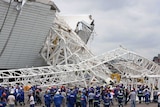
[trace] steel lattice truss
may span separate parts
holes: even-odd
[[[1,79],[2,84],[6,85],[9,84],[15,84],[17,83],[26,85],[30,84],[35,85],[45,86],[57,84],[62,84],[75,82],[79,82],[84,81],[84,77],[80,74],[81,72],[68,71],[63,69],[51,66],[49,66],[47,67],[30,68],[25,69],[9,70],[1,71],[0,77]],[[68,78],[70,79],[67,79]]]
[[[142,76],[151,75],[160,75],[160,66],[153,62],[141,56],[136,54],[136,53],[129,51],[131,52],[127,52],[129,53],[125,55],[116,59],[116,60],[109,62],[107,63],[109,63],[116,67],[123,74],[125,73],[125,75],[135,76],[136,75]]]
[[[64,20],[59,17],[56,17],[52,27],[51,28],[49,32],[49,34],[43,47],[41,51],[41,55],[49,65],[59,65],[72,64],[76,64],[85,59],[93,57],[93,53],[90,51],[86,45],[76,33],[66,24]],[[91,33],[92,31],[89,29],[84,29]]]
[[[90,83],[96,76],[96,79],[100,80],[104,80],[108,78],[108,75],[105,69],[104,70],[102,73],[101,69],[102,71],[101,66],[102,65],[107,62],[117,58],[118,57],[123,56],[123,55],[128,53],[129,52],[121,48],[119,48],[114,50],[100,56],[96,56],[92,58],[81,62],[82,63],[76,64],[61,65],[53,66],[42,67],[32,68],[19,69],[9,70],[2,70],[0,73],[0,80],[2,84],[13,84],[17,83],[24,84],[34,84],[42,86],[55,85],[71,83],[79,82],[83,82],[83,84],[87,85],[87,81],[88,79]]]
[[[128,53],[123,56],[120,57],[114,60],[107,62],[110,64],[115,67],[118,71],[120,71],[122,78],[122,83],[126,85],[130,85],[135,88],[139,83],[137,79],[142,79],[144,84],[149,85],[147,86],[152,87],[152,89],[151,91],[153,95],[153,90],[154,86],[157,86],[159,89],[160,91],[160,84],[159,86],[160,80],[160,66],[153,62],[141,56],[136,54],[136,53],[129,51]]]
[[[125,58],[129,58],[125,60],[131,60],[129,62],[132,60],[130,59],[131,57],[132,59],[134,54],[134,58],[135,63],[137,59],[138,58],[139,58],[143,59],[142,58],[137,55],[133,53],[122,48],[118,48],[105,54],[99,55],[101,56],[96,56],[89,59],[83,61],[78,64],[58,65],[54,67],[54,66],[41,67],[33,68],[18,69],[12,70],[7,70],[1,71],[0,76],[0,80],[2,83],[3,84],[13,84],[18,83],[25,84],[29,84],[29,83],[43,86],[52,85],[56,84],[56,85],[69,83],[82,82],[86,85],[86,80],[92,80],[95,76],[104,80],[106,78],[108,78],[108,76],[105,68],[104,71],[105,72],[99,72],[99,70],[102,70],[101,67],[104,63],[110,63],[112,60],[112,62],[120,58],[123,58],[123,63]],[[125,72],[130,74],[133,73],[127,70],[128,69],[131,68],[130,65],[129,65]],[[148,63],[153,63],[149,61],[148,61]],[[145,69],[145,67],[143,66],[141,67]],[[147,60],[144,57],[145,61]],[[138,56],[137,58],[135,57],[136,56]],[[139,64],[138,62],[137,66]],[[136,71],[135,69],[134,73]],[[139,72],[138,69],[137,72]]]
[[[141,75],[142,74],[148,75],[159,74],[160,67],[152,62],[138,55],[123,48],[119,48],[106,53],[99,56],[94,56],[87,47],[86,45],[72,29],[70,29],[68,25],[61,19],[57,17],[54,22],[53,25],[50,30],[48,36],[44,45],[42,49],[41,50],[41,54],[42,56],[49,66],[43,67],[37,67],[20,69],[6,70],[2,70],[0,73],[0,80],[1,84],[7,85],[8,84],[15,84],[17,83],[25,85],[29,84],[36,85],[45,86],[65,84],[70,83],[74,83],[83,84],[86,86],[93,83],[95,80],[101,83],[102,83],[108,79],[111,72],[108,68],[107,64],[110,64],[120,71],[124,76],[129,75],[131,76],[136,74]]]
[[[121,70],[122,76],[122,83],[126,85],[131,85],[132,88],[137,88],[137,85],[142,84],[137,80],[140,79],[143,81],[143,84],[147,85],[152,89],[150,90],[152,95],[151,94],[151,99],[153,99],[153,94],[155,86],[160,90],[160,66],[157,64],[133,52],[129,52],[129,53],[122,57],[117,60],[119,61],[112,61],[112,64],[117,67],[120,72]],[[111,63],[110,61],[109,63]]]

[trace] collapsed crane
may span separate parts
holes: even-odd
[[[15,84],[19,84],[28,85],[28,84],[44,86],[57,85],[73,83],[77,85],[81,85],[86,86],[96,84],[96,83],[101,84],[105,83],[109,84],[112,80],[110,79],[111,69],[109,69],[108,65],[111,65],[117,69],[121,75],[121,80],[125,84],[129,84],[130,80],[132,80],[132,83],[137,83],[136,78],[147,78],[146,81],[147,85],[158,83],[160,82],[159,73],[160,67],[154,63],[140,56],[135,53],[121,47],[114,50],[108,52],[99,56],[95,56],[88,48],[86,44],[93,33],[94,28],[93,24],[88,24],[82,21],[77,24],[77,30],[72,30],[64,20],[58,14],[52,14],[58,10],[54,3],[50,6],[43,4],[44,10],[40,7],[42,4],[38,2],[34,4],[35,3],[26,2],[26,4],[23,4],[23,8],[21,12],[22,5],[21,3],[13,2],[13,4],[9,1],[9,8],[7,3],[2,0],[0,4],[2,8],[0,11],[4,11],[7,9],[6,15],[2,17],[4,17],[4,21],[0,23],[3,25],[2,28],[8,27],[10,32],[9,35],[6,29],[1,29],[1,33],[0,39],[6,40],[5,35],[7,34],[8,38],[7,42],[2,44],[6,44],[4,49],[2,49],[1,62],[6,61],[5,58],[9,58],[4,53],[11,55],[10,49],[16,49],[17,44],[12,45],[11,40],[17,40],[17,37],[21,38],[22,36],[26,38],[30,32],[28,29],[30,28],[36,39],[40,44],[42,40],[38,41],[37,38],[39,39],[44,38],[45,33],[44,32],[49,32],[42,47],[38,45],[35,49],[41,48],[40,52],[41,57],[37,56],[31,60],[41,58],[40,61],[44,60],[46,66],[15,69],[5,70],[0,70],[0,82],[2,85]],[[34,15],[35,14],[40,17],[38,13],[40,8],[43,16],[47,16],[48,20],[42,20],[47,24],[39,28],[39,21],[36,21]],[[19,63],[26,61],[20,60],[27,57],[25,55],[27,51],[29,56],[31,52],[28,52],[26,48],[25,51],[23,46],[21,49],[25,54],[21,55]],[[35,21],[34,30],[29,26],[25,26],[20,22],[24,20],[31,24]],[[11,23],[10,20],[6,20],[8,15],[13,15],[11,14],[15,13],[12,18],[15,23]],[[55,15],[54,21],[48,31],[48,26],[50,26],[50,21],[54,15]],[[22,28],[27,29],[25,35],[22,29],[17,31],[18,28]],[[10,23],[15,25],[10,28],[10,25],[4,23]],[[24,46],[31,48],[30,44],[25,44]],[[26,18],[26,14],[30,16],[31,19]],[[27,40],[30,42],[33,36],[29,36],[31,37]],[[36,32],[37,29],[44,31],[42,32]],[[13,58],[13,59],[18,58],[16,54]],[[20,12],[19,16],[14,15]],[[33,9],[33,14],[29,11]],[[45,19],[46,17],[41,16],[41,18]],[[18,51],[21,47],[17,47]],[[11,59],[10,63],[13,64],[12,61]],[[4,67],[7,66],[2,64]],[[20,43],[22,41],[17,41]],[[17,8],[20,6],[21,8]],[[21,36],[19,35],[24,34]]]

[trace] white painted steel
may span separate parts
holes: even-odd
[[[100,56],[96,56],[89,59],[83,61],[78,64],[59,65],[55,66],[40,67],[34,68],[29,68],[10,70],[5,70],[0,72],[0,80],[2,84],[11,84],[20,83],[25,85],[29,84],[36,85],[44,86],[53,85],[57,85],[70,83],[81,82],[81,80],[84,84],[88,84],[85,82],[91,83],[94,77],[95,78],[99,80],[104,80],[110,77],[104,68],[102,72],[101,65],[102,65],[107,62],[116,58],[124,55],[127,54],[127,51],[121,48],[119,48],[114,50]],[[101,82],[103,81],[98,81]]]
[[[43,67],[38,67],[18,69],[8,70],[2,70],[0,73],[0,82],[5,85],[9,84],[13,84],[17,83],[25,85],[29,84],[36,85],[45,86],[65,84],[72,83],[84,84],[85,86],[90,85],[96,80],[100,83],[102,83],[108,79],[111,72],[108,68],[107,64],[110,64],[116,68],[121,72],[123,77],[130,79],[134,79],[134,75],[138,74],[139,75],[155,75],[160,73],[160,67],[156,64],[134,53],[123,48],[119,48],[108,52],[99,56],[94,56],[90,50],[88,49],[86,45],[75,32],[71,29],[69,27],[63,20],[57,17],[54,22],[49,32],[48,36],[44,45],[41,51],[41,55],[49,66]]]
[[[94,56],[92,52],[90,51],[86,45],[74,31],[66,24],[64,20],[57,16],[49,32],[49,34],[44,45],[44,46],[41,51],[41,55],[49,65],[57,65],[72,64],[76,64],[80,62],[85,59],[90,58]]]
[[[122,75],[125,75],[123,74],[128,75],[133,76],[133,77],[137,75],[141,76],[145,77],[143,76],[152,75],[160,75],[160,66],[157,64],[137,54],[133,52],[129,51],[128,50],[128,54],[125,55],[116,59],[116,60],[108,62],[109,63],[113,66],[117,68],[120,72],[121,70]]]

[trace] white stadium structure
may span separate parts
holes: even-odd
[[[121,47],[117,48],[96,57],[88,48],[86,44],[88,40],[94,33],[94,24],[88,24],[82,21],[78,22],[76,30],[70,28],[68,24],[66,23],[64,18],[58,15],[60,11],[53,1],[35,0],[0,0],[0,70],[0,84],[4,85],[11,84],[19,84],[28,85],[28,84],[44,86],[67,84],[82,85],[86,86],[96,84],[96,83],[101,84],[107,83],[114,82],[114,79],[111,79],[110,76],[112,72],[111,66],[119,72],[121,76],[121,82],[126,85],[132,85],[132,87],[136,87],[138,83],[138,79],[142,79],[144,83],[150,86],[157,86],[160,90],[160,66],[149,60],[135,53]]]

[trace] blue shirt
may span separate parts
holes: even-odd
[[[55,94],[55,96],[53,98],[54,104],[57,105],[61,105],[62,104],[63,96],[59,94]]]

